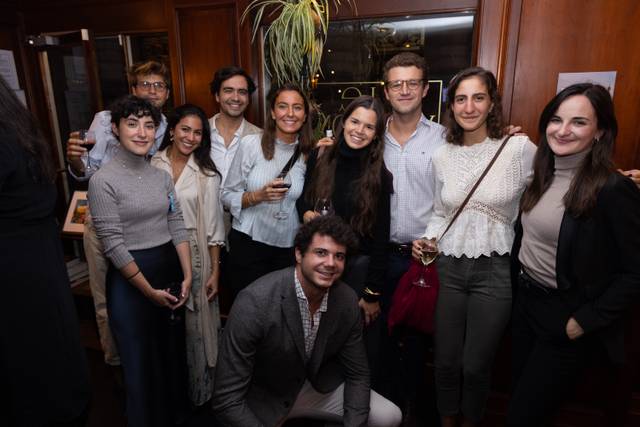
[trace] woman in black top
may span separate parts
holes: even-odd
[[[82,416],[89,399],[88,371],[84,351],[80,342],[78,324],[61,246],[58,224],[54,215],[56,200],[55,171],[49,147],[31,114],[24,107],[4,80],[0,78],[0,185],[0,252],[1,290],[4,303],[0,313],[0,426],[54,426],[82,425]]]
[[[344,112],[337,134],[338,142],[322,152],[323,147],[313,151],[308,158],[303,195],[297,202],[298,212],[304,223],[321,214],[313,209],[319,199],[330,199],[335,213],[352,226],[360,241],[360,253],[368,258],[361,258],[346,271],[343,280],[360,292],[359,304],[363,311],[366,325],[372,323],[380,313],[380,297],[387,265],[387,246],[389,239],[390,217],[390,195],[392,187],[392,178],[385,166],[383,158],[384,140],[384,117],[381,102],[369,96],[360,96],[350,103]]]
[[[640,291],[640,192],[631,180],[616,172],[613,167],[612,154],[617,131],[617,124],[610,95],[602,86],[585,83],[570,86],[556,95],[543,110],[539,124],[541,138],[534,162],[534,179],[523,195],[521,204],[522,214],[516,226],[516,236],[511,254],[517,290],[512,318],[513,372],[514,389],[508,412],[508,425],[522,427],[543,425],[555,408],[571,393],[593,351],[605,353],[614,364],[624,362],[622,317]]]

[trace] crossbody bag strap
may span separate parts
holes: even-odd
[[[300,155],[300,143],[298,143],[291,157],[288,161],[284,166],[280,173],[279,172],[278,178],[284,178],[298,159]]]
[[[458,217],[476,190],[491,168],[506,145],[507,141],[511,138],[511,134],[505,138],[489,163],[486,167],[483,172],[474,185],[464,200],[458,208],[444,231],[438,239],[439,242],[448,231],[451,227],[454,222]]]

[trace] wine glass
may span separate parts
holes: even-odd
[[[420,260],[422,264],[422,267],[419,278],[411,284],[421,287],[432,287],[425,279],[425,273],[428,266],[433,262],[434,262],[438,255],[438,251],[437,244],[435,239],[422,239],[421,251],[421,255]]]
[[[79,139],[83,141],[82,145],[86,148],[86,152],[82,155],[82,159],[86,169],[91,170],[92,169],[91,160],[89,153],[90,151],[96,143],[96,137],[95,132],[91,130],[87,130],[83,129],[78,131],[79,135]]]
[[[281,174],[275,179],[279,181],[272,185],[273,188],[284,188],[289,189],[292,184],[290,176],[287,174]],[[289,217],[289,213],[284,210],[283,202],[286,197],[286,192],[285,196],[280,200],[278,212],[274,213],[274,218],[281,220],[285,220]]]
[[[169,293],[180,301],[182,296],[182,288],[180,282],[173,282],[167,290]],[[181,319],[179,315],[176,314],[174,309],[171,309],[171,313],[169,319],[169,324],[174,325],[180,322]]]
[[[322,216],[333,215],[335,212],[330,198],[319,198],[315,204],[314,211]]]

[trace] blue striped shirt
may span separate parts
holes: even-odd
[[[410,242],[419,238],[423,235],[433,210],[433,203],[435,184],[435,179],[432,166],[432,156],[436,149],[445,143],[445,128],[441,125],[431,121],[422,115],[415,131],[404,145],[400,145],[390,133],[387,125],[385,136],[384,160],[387,167],[393,176],[393,186],[394,192],[391,196],[390,223],[390,241],[398,243]]]
[[[280,201],[272,202],[262,202],[250,207],[242,208],[242,193],[249,191],[257,191],[276,178],[293,154],[298,143],[287,144],[276,140],[273,160],[266,160],[263,155],[260,141],[262,134],[248,135],[241,140],[224,182],[222,193],[222,202],[230,211],[234,219],[232,225],[234,229],[250,236],[253,240],[273,246],[287,248],[293,246],[293,241],[299,226],[299,220],[295,206],[296,200],[302,195],[306,165],[302,155],[298,159],[289,172],[292,185],[282,202],[282,209],[289,214],[287,219],[281,220],[274,218],[274,214],[280,210]]]

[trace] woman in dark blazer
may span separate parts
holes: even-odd
[[[631,180],[615,171],[611,158],[617,131],[617,124],[610,95],[602,86],[587,83],[573,85],[558,93],[543,110],[539,124],[541,139],[534,163],[534,177],[521,202],[521,217],[516,226],[516,236],[512,253],[514,284],[517,288],[513,317],[513,393],[508,412],[508,426],[541,426],[577,383],[590,354],[600,351],[606,352],[613,363],[621,363],[624,359],[622,318],[640,289],[640,192]]]

